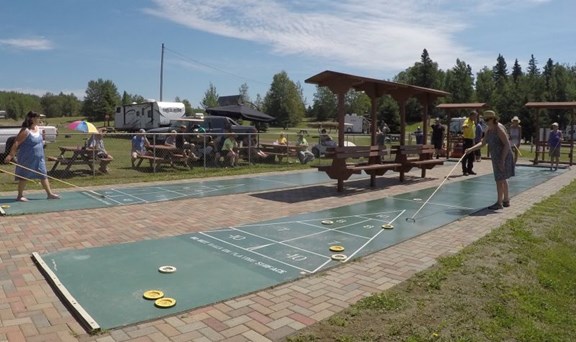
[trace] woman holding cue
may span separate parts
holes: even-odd
[[[508,183],[507,179],[515,175],[515,167],[512,149],[505,126],[500,123],[497,114],[491,110],[483,112],[483,118],[487,126],[484,137],[481,142],[465,150],[465,155],[479,149],[484,145],[488,144],[490,148],[490,153],[497,190],[497,201],[487,209],[496,210],[510,206],[510,201]]]
[[[47,199],[59,199],[60,196],[52,192],[48,178],[46,168],[44,154],[44,146],[42,134],[38,126],[40,114],[30,111],[23,122],[22,127],[16,138],[12,147],[5,159],[4,163],[10,163],[17,155],[17,160],[20,165],[16,166],[15,172],[18,183],[18,190],[17,201],[26,202],[29,200],[23,194],[28,180],[33,179],[39,179],[47,195]]]

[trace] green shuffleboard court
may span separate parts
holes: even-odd
[[[299,172],[276,175],[267,175],[263,174],[255,176],[226,179],[175,183],[159,185],[148,185],[133,187],[116,187],[91,191],[70,191],[60,193],[62,199],[48,201],[44,192],[30,193],[26,195],[30,202],[18,202],[15,195],[0,197],[0,207],[3,207],[2,215],[12,215],[35,214],[45,212],[59,212],[67,210],[92,209],[127,205],[142,204],[191,198],[197,198],[263,191],[320,184],[332,182],[324,172]],[[369,177],[365,175],[353,175],[350,179],[364,179],[368,182]]]
[[[495,201],[495,184],[492,174],[454,182],[446,182],[424,207],[421,206],[437,188],[432,188],[347,206],[257,223],[171,237],[103,247],[49,253],[41,255],[34,253],[33,257],[64,302],[91,332],[101,329],[111,329],[179,313],[244,295],[326,270],[342,263],[376,252],[437,228],[473,213],[482,214],[484,208]],[[510,180],[510,193],[515,195],[552,178],[561,172],[549,172],[544,168],[517,167],[517,176]],[[149,290],[163,291],[164,297],[176,299],[175,306],[161,309],[142,295]],[[174,272],[164,273],[159,270],[163,266],[171,266]],[[419,211],[414,222],[406,220]],[[343,250],[331,251],[334,246],[343,247]]]

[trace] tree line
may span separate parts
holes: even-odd
[[[555,63],[550,57],[541,68],[533,54],[524,69],[516,59],[510,69],[503,55],[498,55],[493,67],[486,66],[474,74],[471,67],[464,61],[457,58],[454,67],[444,71],[434,62],[425,48],[418,61],[395,76],[391,81],[448,91],[451,95],[437,101],[450,103],[483,102],[500,114],[502,121],[506,123],[515,115],[522,120],[524,138],[530,138],[534,132],[535,115],[539,115],[541,124],[546,125],[554,121],[565,127],[572,125],[571,118],[567,110],[547,110],[543,112],[531,111],[524,107],[525,102],[537,101],[563,102],[576,100],[576,66]],[[83,115],[93,120],[103,120],[107,114],[113,114],[117,105],[144,102],[144,97],[126,92],[120,93],[112,80],[89,80],[84,98],[80,99],[73,94],[57,94],[47,93],[42,96],[12,92],[0,92],[0,109],[7,111],[8,118],[20,119],[30,110],[40,111],[48,117],[73,116]],[[269,89],[263,97],[259,94],[251,100],[247,83],[242,84],[238,90],[244,102],[277,118],[275,125],[283,127],[295,126],[305,118],[317,121],[335,120],[336,116],[337,98],[328,88],[317,87],[310,102],[304,97],[301,84],[290,79],[285,70],[274,75]],[[397,103],[387,95],[378,100],[378,121],[385,121],[394,131],[399,129],[399,109]],[[364,93],[351,90],[346,95],[346,112],[364,115],[370,112],[371,101]],[[215,85],[210,83],[199,106],[194,108],[188,100],[177,97],[173,100],[185,103],[187,115],[207,109],[218,105],[218,93]],[[422,107],[415,98],[407,102],[407,122],[416,122],[421,119]],[[432,108],[432,116],[445,117],[445,113]],[[466,115],[462,112],[455,115]]]

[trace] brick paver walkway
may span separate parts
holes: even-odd
[[[243,194],[101,209],[11,217],[0,217],[0,341],[271,341],[280,340],[311,324],[327,318],[367,295],[387,289],[434,264],[437,257],[456,252],[546,197],[555,193],[575,178],[576,170],[571,170],[512,199],[512,206],[494,215],[468,217],[433,231],[364,258],[359,262],[348,263],[319,275],[310,276],[287,284],[167,318],[109,331],[93,336],[88,335],[56,296],[31,259],[31,252],[47,253],[67,249],[77,249],[151,239],[250,223],[356,203],[438,185],[454,164],[448,164],[429,171],[426,181],[418,178],[419,171],[412,171],[406,184],[397,184],[397,174],[391,173],[380,179],[376,190],[366,190],[367,180],[359,185],[362,189],[348,190],[342,194],[337,194],[333,185],[314,186],[299,190],[273,191],[261,196]],[[475,164],[479,175],[491,172],[490,161]],[[458,181],[465,177],[458,177],[450,181]]]

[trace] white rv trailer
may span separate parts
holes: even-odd
[[[185,115],[185,107],[183,103],[179,102],[163,102],[151,101],[142,103],[125,105],[116,108],[114,123],[114,129],[132,132],[142,129],[146,130],[160,127],[169,126],[171,120],[178,119]]]

